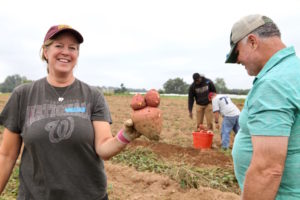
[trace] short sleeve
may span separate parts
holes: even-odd
[[[220,108],[219,107],[218,98],[216,97],[212,100],[212,104],[213,112],[219,112]]]
[[[94,121],[106,121],[110,123],[111,125],[112,121],[108,105],[105,99],[103,94],[97,89],[93,89],[94,96],[93,101],[93,105],[91,115],[91,120]]]
[[[251,97],[248,100],[248,107],[249,112],[247,125],[252,136],[253,135],[283,136],[289,136],[293,124],[295,119],[295,115],[296,107],[295,109],[292,99],[288,96],[293,95],[289,89],[288,84],[282,82],[278,80],[266,80],[261,82],[256,86],[256,90],[251,93]]]

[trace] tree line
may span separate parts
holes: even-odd
[[[190,84],[188,84],[181,78],[177,78],[179,77],[172,79],[170,79],[164,83],[163,87],[164,89],[163,90],[159,90],[160,93],[164,93],[183,94],[188,94],[188,92]],[[249,91],[249,89],[231,89],[227,88],[226,84],[223,78],[216,78],[214,82],[214,84],[216,88],[217,93],[224,94],[232,94],[243,95],[247,95]]]
[[[7,76],[3,83],[0,83],[0,92],[4,93],[8,93],[12,92],[14,88],[21,84],[25,83],[32,82],[32,80],[28,80],[25,76],[21,77],[20,75],[16,74],[17,75]]]
[[[178,77],[173,79],[168,79],[163,85],[163,89],[159,89],[159,93],[174,94],[188,94],[189,86],[191,86],[187,83],[181,78]],[[8,93],[12,92],[15,87],[21,84],[25,83],[32,82],[32,80],[28,80],[25,76],[21,77],[20,75],[16,74],[17,75],[7,76],[3,83],[0,83],[0,92],[4,93]],[[249,90],[250,89],[228,89],[225,82],[223,78],[216,78],[214,82],[214,84],[218,93],[229,94],[233,94],[244,95],[248,94]],[[117,93],[139,92],[143,91],[146,92],[146,90],[144,89],[138,89],[126,88],[124,84],[122,82],[120,86],[120,87],[113,88],[114,92]]]

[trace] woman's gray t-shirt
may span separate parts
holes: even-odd
[[[76,79],[73,84],[65,88],[62,94],[50,85],[45,78],[32,83],[21,85],[15,89],[3,110],[0,116],[0,124],[2,124],[11,131],[20,134],[23,140],[24,144],[20,167],[20,182],[18,198],[20,200],[38,199],[57,200],[61,199],[68,200],[88,200],[100,199],[104,197],[106,193],[106,177],[102,160],[96,153],[94,147],[94,133],[92,121],[106,121],[111,123],[111,118],[108,106],[101,92],[95,87],[90,86]],[[63,101],[58,101],[59,95],[63,95]]]

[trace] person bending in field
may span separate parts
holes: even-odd
[[[193,82],[190,86],[189,88],[188,99],[188,104],[189,116],[192,120],[193,116],[192,110],[193,110],[194,101],[196,101],[196,119],[197,124],[196,129],[198,128],[200,124],[203,124],[204,116],[206,117],[207,128],[210,130],[213,130],[213,122],[212,107],[211,102],[208,98],[209,91],[210,92],[216,92],[215,86],[211,80],[203,76],[202,76],[198,73],[194,73],[193,76]]]
[[[212,108],[214,115],[215,125],[218,130],[219,128],[219,117],[221,114],[223,118],[221,131],[222,149],[226,150],[229,148],[230,142],[230,132],[233,130],[235,134],[238,132],[239,128],[239,121],[238,123],[240,111],[236,105],[232,102],[230,98],[226,95],[217,94],[213,92],[210,92],[208,96],[209,98],[212,102]]]

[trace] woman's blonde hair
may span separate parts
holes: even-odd
[[[52,43],[53,45],[54,40],[50,39],[49,39],[45,41],[40,50],[40,57],[42,61],[46,61],[46,62],[48,65],[48,61],[44,54],[44,50],[50,46]],[[49,66],[47,65],[47,73],[49,73]]]
[[[50,46],[54,41],[53,39],[49,39],[45,41],[40,50],[40,56],[42,60],[42,61],[46,61],[48,64],[48,61],[46,57],[44,55],[44,50]]]

